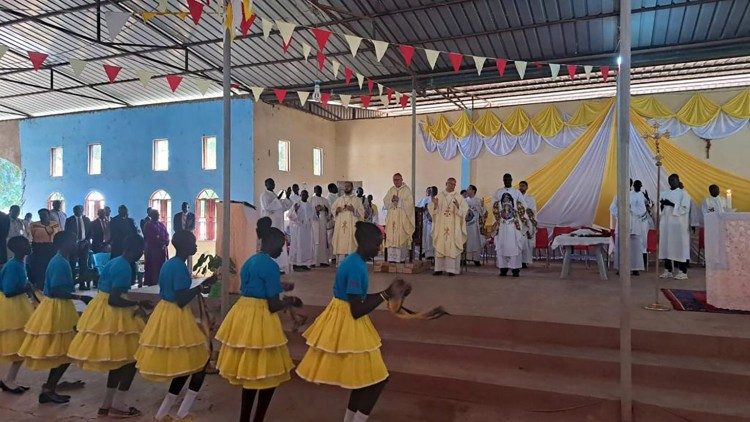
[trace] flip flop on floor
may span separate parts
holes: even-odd
[[[137,417],[142,415],[141,411],[136,408],[131,406],[127,411],[120,410],[115,408],[110,408],[107,415],[113,418],[128,418]]]
[[[57,389],[60,390],[74,390],[84,388],[85,384],[85,382],[78,380],[77,381],[71,382],[65,381],[61,382],[57,385]]]

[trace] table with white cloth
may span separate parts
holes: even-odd
[[[750,248],[750,213],[710,213],[705,216],[705,247],[707,303],[718,308],[735,310],[750,311],[750,278],[748,274],[750,267],[750,259],[746,253]]]
[[[604,258],[604,246],[606,245],[611,247],[613,243],[611,237],[597,236],[575,236],[568,234],[563,234],[555,237],[550,248],[554,249],[560,247],[563,251],[563,263],[560,278],[568,278],[570,274],[570,264],[573,253],[574,247],[579,246],[586,246],[592,252],[595,257],[599,271],[600,279],[607,280],[607,269]]]

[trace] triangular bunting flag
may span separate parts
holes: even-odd
[[[321,50],[317,52],[317,60],[319,69],[322,73],[325,63],[325,53]]]
[[[276,88],[274,89],[273,90],[275,95],[279,103],[283,103],[287,93],[287,90],[285,89],[280,89]]]
[[[246,17],[245,17],[240,25],[240,29],[243,36],[247,36],[250,29],[257,16],[256,14],[252,14]]]
[[[250,88],[256,103],[260,101],[260,98],[262,93],[264,89],[263,87],[254,86]]]
[[[373,43],[375,51],[375,53],[376,59],[379,63],[380,61],[384,55],[387,49],[389,44],[387,42],[376,40],[369,40]]]
[[[584,67],[584,71],[586,79],[588,80],[590,79],[593,68],[593,66],[589,65],[585,65]]]
[[[321,102],[323,106],[327,108],[331,95],[331,93],[329,92],[325,92],[321,93]]]
[[[478,75],[481,75],[482,70],[487,59],[486,57],[474,56],[472,56],[477,70]]]
[[[436,62],[440,52],[436,50],[428,49],[424,49],[424,52],[431,69],[434,69],[435,67]]]
[[[364,75],[357,73],[356,76],[358,81],[359,89],[362,89],[364,81]]]
[[[158,0],[157,10],[162,13],[164,13],[167,11],[168,5],[168,0]]]
[[[272,21],[268,19],[260,18],[261,19],[261,23],[263,35],[264,40],[267,40],[270,35],[270,33],[273,28],[273,21]]]
[[[325,47],[331,34],[331,32],[327,30],[320,28],[311,28],[311,32],[312,32],[316,40],[318,47],[318,51],[322,51]]]
[[[389,103],[391,102],[394,91],[391,88],[387,87],[386,88],[386,95]]]
[[[415,49],[413,46],[407,45],[399,45],[399,49],[401,53],[404,60],[405,65],[407,68],[410,67],[411,62],[414,54]]]
[[[345,107],[348,107],[350,103],[351,97],[351,95],[343,94],[339,94],[341,105]]]
[[[235,37],[234,12],[234,8],[233,4],[230,0],[226,5],[225,13],[224,18],[224,26],[229,35],[230,41],[233,41]]]
[[[241,88],[240,84],[236,83],[230,83],[230,89],[235,89],[239,90]]]
[[[401,99],[403,95],[401,92],[396,91],[394,92],[395,96],[395,99],[396,103],[400,103]]]
[[[345,67],[344,73],[345,77],[345,83],[348,85],[350,82],[353,75],[353,71],[348,67]]]
[[[332,60],[332,71],[334,78],[338,78],[339,68],[340,68],[340,64],[338,61],[334,60]]]
[[[360,98],[361,103],[364,108],[368,108],[371,101],[371,95],[361,95]]]
[[[27,53],[30,60],[34,69],[37,70],[41,69],[45,60],[47,59],[48,55],[43,53],[29,51]]]
[[[285,55],[287,53],[291,43],[292,39],[290,39],[288,43],[286,43],[282,42],[282,50]]]
[[[131,13],[127,12],[119,12],[109,11],[105,13],[105,18],[109,34],[110,41],[114,42],[115,38],[117,37],[124,27],[131,15]]]
[[[9,48],[8,46],[1,44],[0,45],[0,60],[6,54]]]
[[[536,68],[536,69],[541,70],[542,66],[542,63],[537,61],[538,62],[534,62],[534,64]]]
[[[502,58],[497,58],[496,61],[496,67],[500,76],[504,76],[505,71],[507,63],[507,60]]]
[[[84,70],[87,64],[87,62],[83,60],[75,58],[70,58],[69,61],[75,77],[80,77]]]
[[[378,83],[377,82],[378,91],[378,95],[381,96],[383,95],[383,91],[384,87],[382,84]]]
[[[382,95],[378,97],[380,101],[383,106],[388,106],[389,104],[389,100],[387,96],[386,95]]]
[[[303,55],[305,60],[308,60],[310,54],[312,49],[312,47],[308,44],[304,42],[302,42],[302,47]]]
[[[356,57],[357,52],[363,38],[354,35],[350,35],[346,34],[344,36],[348,44],[353,57]]]
[[[577,67],[576,65],[567,65],[567,68],[568,74],[571,80],[574,80],[576,75]]]
[[[207,79],[197,78],[195,80],[194,78],[194,83],[199,92],[203,95],[205,95],[210,87],[211,81]]]
[[[514,61],[514,64],[518,73],[521,79],[525,78],[524,77],[527,66],[527,62],[525,61]]]
[[[402,95],[400,99],[400,104],[402,108],[404,108],[409,104],[409,100],[411,98],[407,95]]]
[[[142,12],[141,15],[143,21],[147,23],[157,15],[157,13],[153,12]]]
[[[137,76],[144,88],[145,88],[149,85],[148,84],[151,79],[155,74],[154,72],[146,69],[143,69],[136,72]]]
[[[116,79],[119,73],[122,69],[121,67],[112,65],[104,64],[103,63],[103,67],[106,74],[110,83],[113,83]]]
[[[203,12],[204,4],[196,0],[187,0],[188,7],[190,15],[195,25],[198,25],[200,21]]]
[[[601,66],[600,69],[602,75],[603,81],[603,82],[607,82],[609,74],[609,66]]]
[[[304,91],[297,91],[297,94],[299,98],[301,104],[299,105],[304,106],[310,94],[310,92]]]
[[[275,23],[282,37],[284,44],[289,44],[293,35],[294,31],[296,27],[296,24],[287,22],[280,20],[276,20]]]
[[[370,79],[367,80],[367,85],[369,94],[372,94],[374,86],[374,81],[373,81]]]
[[[463,57],[464,56],[460,53],[453,52],[449,52],[449,59],[455,72],[457,72],[460,70]]]
[[[553,80],[556,80],[559,74],[560,66],[559,64],[550,63],[549,66],[551,72],[551,76]]]
[[[242,0],[242,8],[243,12],[249,15],[251,13],[252,7],[252,0]]]
[[[170,88],[172,92],[176,92],[183,79],[183,77],[179,75],[168,75],[167,74],[166,79]]]

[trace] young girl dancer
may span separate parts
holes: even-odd
[[[188,305],[201,290],[201,286],[191,287],[191,275],[184,261],[197,252],[196,238],[191,231],[180,230],[173,234],[172,243],[176,250],[176,256],[170,259],[162,266],[159,276],[160,300],[141,334],[138,348],[135,355],[138,369],[143,377],[152,381],[161,382],[171,381],[168,393],[164,399],[155,417],[158,421],[164,419],[168,414],[185,384],[190,377],[189,387],[176,415],[179,418],[186,418],[205,379],[205,370],[209,357],[206,337],[197,325],[194,315]],[[209,278],[202,284],[210,284]]]
[[[344,259],[337,270],[333,290],[334,298],[303,335],[309,348],[296,371],[300,377],[310,382],[335,385],[352,390],[344,420],[346,422],[367,420],[387,381],[388,374],[380,352],[381,340],[367,315],[389,298],[399,299],[409,294],[410,286],[402,280],[396,280],[386,290],[373,294],[368,294],[368,275],[366,261],[378,254],[382,238],[380,230],[373,223],[357,222],[355,236],[358,246],[356,252]]]
[[[8,248],[15,256],[5,264],[0,271],[0,361],[10,363],[10,367],[4,380],[0,381],[0,390],[14,394],[22,394],[30,388],[16,384],[16,377],[24,360],[17,355],[25,336],[24,327],[34,310],[26,293],[31,293],[27,278],[24,259],[31,251],[29,240],[22,236],[17,236],[10,239],[7,243]]]
[[[125,238],[123,255],[108,262],[104,267],[98,284],[99,292],[82,314],[77,327],[77,333],[70,346],[68,356],[76,361],[84,370],[108,372],[107,389],[103,403],[98,412],[99,416],[110,416],[119,418],[136,417],[142,414],[139,410],[124,404],[124,395],[129,390],[136,372],[134,353],[138,347],[138,341],[145,324],[142,318],[136,316],[134,311],[139,302],[128,300],[124,295],[131,289],[132,265],[143,255],[144,241],[140,235],[132,235]]]
[[[242,402],[240,422],[249,422],[254,401],[257,394],[258,400],[254,421],[258,422],[263,421],[276,387],[290,379],[290,371],[294,367],[287,348],[287,339],[283,331],[278,312],[296,304],[297,299],[290,296],[280,299],[279,294],[283,291],[279,267],[274,260],[280,255],[285,242],[284,234],[279,230],[270,226],[271,218],[265,217],[258,221],[257,233],[261,243],[261,250],[246,261],[241,269],[241,297],[227,315],[215,336],[222,344],[217,363],[218,373],[232,384],[242,386]]]
[[[68,259],[76,249],[75,237],[71,232],[61,231],[54,235],[53,244],[58,252],[50,261],[45,274],[44,291],[44,298],[29,319],[25,326],[26,335],[17,355],[24,358],[28,368],[35,370],[50,370],[47,382],[43,386],[38,403],[69,403],[70,396],[57,394],[56,391],[59,380],[70,365],[71,360],[67,355],[69,346],[75,334],[75,327],[78,321],[78,315],[72,300],[77,299],[89,304],[91,297],[75,295],[75,284]],[[83,382],[77,381],[73,385],[82,386]]]

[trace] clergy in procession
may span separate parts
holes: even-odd
[[[313,223],[314,264],[323,267],[328,267],[331,256],[330,243],[328,237],[328,225],[331,218],[330,205],[327,199],[322,197],[322,187],[318,185],[314,187],[314,195],[310,201],[314,210]]]
[[[646,247],[647,235],[650,225],[650,217],[647,210],[646,203],[646,198],[641,191],[642,185],[640,180],[633,181],[630,179],[631,187],[628,198],[628,209],[630,246],[628,256],[630,260],[631,270],[631,275],[637,276],[645,267],[645,261],[643,257],[646,252]],[[618,215],[617,202],[617,197],[615,196],[610,207],[610,211],[616,228]],[[614,261],[615,268],[619,270],[620,250],[615,246]]]
[[[327,200],[329,204],[329,208],[330,217],[328,222],[327,229],[328,243],[330,251],[332,261],[335,261],[335,257],[333,254],[333,233],[335,222],[333,214],[333,204],[339,196],[339,191],[338,186],[334,183],[329,183],[327,187],[328,192]]]
[[[679,188],[679,178],[678,174],[671,174],[668,179],[670,189],[662,192],[660,202],[659,245],[659,259],[664,260],[664,271],[659,278],[674,278],[680,280],[687,279],[687,262],[690,256],[689,213],[691,200],[687,192]]]
[[[460,266],[461,256],[467,236],[465,216],[468,212],[468,207],[463,197],[455,189],[457,181],[453,178],[449,178],[446,183],[446,189],[434,197],[427,207],[433,219],[433,244],[435,251],[435,265],[433,275],[437,276],[447,272],[449,276],[460,274]]]
[[[525,210],[517,201],[510,192],[498,192],[499,196],[493,203],[493,213],[495,220],[492,229],[496,252],[496,264],[500,271],[500,276],[506,277],[510,269],[513,277],[519,277],[522,264],[522,252],[526,239],[522,230],[523,224],[522,220]]]
[[[261,212],[261,217],[269,217],[272,222],[272,226],[284,232],[284,213],[292,207],[292,201],[288,198],[291,194],[291,189],[286,190],[287,199],[282,199],[284,192],[278,194],[274,193],[275,185],[275,181],[271,178],[267,178],[265,182],[266,191],[262,193],[260,198]],[[289,272],[289,258],[286,250],[282,250],[281,255],[275,259],[282,273]]]
[[[526,207],[526,224],[522,228],[527,239],[524,245],[522,253],[522,268],[528,268],[528,265],[532,263],[534,249],[536,245],[536,240],[537,224],[536,219],[537,209],[536,200],[528,191],[529,186],[527,181],[521,181],[518,188],[522,195],[523,201]]]
[[[300,201],[294,204],[289,214],[290,224],[290,262],[294,271],[309,271],[311,266],[315,264],[313,233],[313,226],[315,215],[315,210],[309,200],[309,195],[306,190],[302,190],[300,194]]]
[[[423,258],[430,259],[434,258],[434,249],[432,241],[432,228],[433,222],[431,214],[429,212],[428,205],[432,202],[432,198],[437,195],[437,187],[431,186],[426,189],[426,196],[420,200],[416,207],[423,209],[422,220],[422,234],[421,249],[420,253]]]
[[[357,243],[354,236],[356,221],[362,221],[364,214],[364,209],[362,200],[353,194],[353,186],[352,182],[348,181],[344,183],[344,194],[336,199],[332,207],[335,223],[332,240],[333,253],[339,263],[345,256],[350,254],[357,249]]]
[[[467,196],[465,200],[469,210],[466,217],[467,233],[467,241],[465,251],[466,253],[465,258],[467,262],[471,261],[477,266],[481,266],[481,255],[484,244],[484,239],[481,233],[481,229],[484,223],[486,213],[481,198],[476,198],[477,188],[473,185],[469,185],[467,189]]]
[[[385,246],[387,249],[388,261],[402,263],[408,258],[408,250],[411,244],[415,226],[414,200],[412,191],[403,181],[402,175],[399,173],[393,174],[393,186],[389,189],[384,198],[384,209],[387,209],[385,232],[386,230]]]
[[[713,213],[725,213],[730,211],[727,205],[726,199],[720,195],[720,189],[718,185],[714,184],[709,186],[709,196],[704,200],[701,208],[704,219],[708,214]]]

